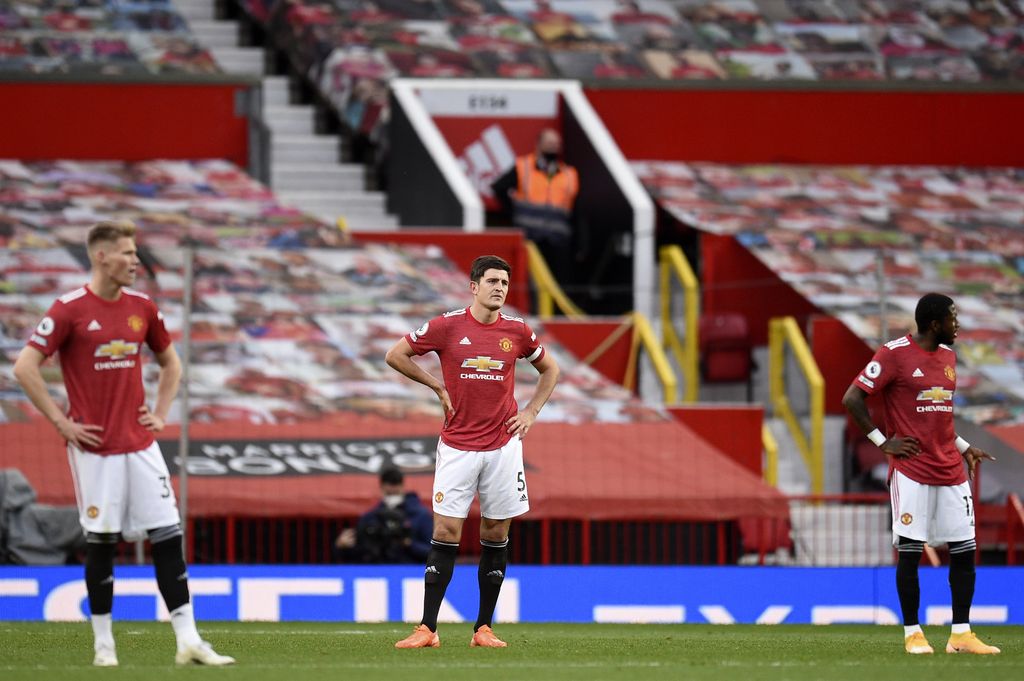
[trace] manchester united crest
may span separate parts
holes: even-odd
[[[86,512],[87,516],[91,519],[97,518],[99,514],[99,509],[95,506],[89,506]]]
[[[435,494],[434,501],[439,504],[444,501],[444,496],[443,492],[439,491]]]
[[[512,350],[513,344],[511,340],[507,337],[503,337],[499,342],[499,345],[502,351],[506,352],[510,352]]]
[[[913,521],[913,516],[909,513],[903,513],[900,518],[901,523],[906,526],[910,525]]]
[[[143,319],[140,316],[132,315],[128,318],[127,322],[132,331],[136,332],[140,332],[143,328],[145,324]]]
[[[956,376],[955,371],[951,366],[947,365],[944,370],[944,373],[947,379],[951,381],[955,381]]]

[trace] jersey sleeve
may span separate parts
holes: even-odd
[[[71,332],[73,321],[67,310],[67,305],[58,300],[54,302],[34,330],[28,341],[27,345],[35,348],[48,357],[57,352]]]
[[[529,325],[524,323],[523,327],[523,337],[520,357],[532,363],[539,361],[544,357],[546,351],[540,342],[536,334]]]
[[[445,346],[446,330],[446,317],[440,316],[428,321],[414,331],[407,334],[405,338],[416,354],[421,355],[431,351],[439,352]]]
[[[150,300],[150,317],[147,331],[146,340],[147,345],[156,353],[160,353],[169,347],[171,343],[170,335],[167,331],[163,314],[160,312],[155,303]]]
[[[872,359],[857,376],[852,383],[868,394],[872,395],[884,389],[897,375],[897,368],[898,360],[893,351],[883,345],[875,354]]]

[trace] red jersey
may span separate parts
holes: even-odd
[[[138,422],[138,408],[146,403],[142,379],[141,343],[145,342],[156,353],[164,350],[172,343],[162,317],[153,301],[144,294],[124,288],[118,301],[107,301],[97,296],[86,286],[57,298],[27,343],[49,357],[57,351],[69,400],[68,417],[77,422],[103,426],[101,447],[87,450],[101,454],[121,454],[143,450],[153,442],[154,435]]]
[[[519,411],[514,396],[516,359],[524,358],[531,362],[541,361],[545,351],[534,333],[523,319],[502,313],[493,324],[482,324],[474,318],[467,307],[436,317],[405,337],[418,356],[434,350],[440,358],[444,382],[455,413],[443,426],[441,437],[445,444],[464,451],[489,451],[498,449],[512,439],[504,423]]]
[[[959,484],[967,480],[962,458],[955,446],[955,433],[953,413],[953,397],[956,385],[956,356],[950,347],[940,344],[934,352],[925,351],[909,335],[893,340],[883,345],[852,383],[870,395],[881,394],[884,406],[884,432],[885,436],[914,437],[920,442],[921,452],[915,457],[890,457],[890,468],[901,472],[909,478],[923,484],[948,486]]]

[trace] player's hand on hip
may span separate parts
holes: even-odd
[[[536,419],[536,415],[529,411],[521,411],[506,421],[506,425],[510,434],[514,436],[518,435],[520,439],[525,438],[529,430],[532,426]]]
[[[77,423],[69,419],[65,418],[56,423],[56,427],[62,438],[79,449],[83,449],[87,446],[92,447],[99,447],[102,443],[102,439],[99,434],[103,431],[103,426],[92,424],[85,424]]]
[[[969,472],[969,476],[972,480],[974,479],[976,467],[981,460],[986,459],[995,461],[995,458],[983,450],[973,446],[971,446],[962,454],[968,465]]]
[[[139,407],[140,416],[137,421],[141,424],[149,431],[154,432],[158,432],[162,431],[165,425],[165,421],[157,415],[149,410],[148,405],[143,405]]]
[[[450,396],[446,388],[442,387],[436,393],[443,409],[446,425],[455,412]]]
[[[920,454],[920,444],[918,440],[912,436],[903,438],[899,437],[893,437],[884,442],[881,448],[884,453],[897,457],[912,457]]]

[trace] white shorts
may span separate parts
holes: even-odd
[[[975,520],[972,493],[968,482],[950,486],[936,486],[919,483],[909,478],[898,471],[894,471],[890,485],[893,521],[893,545],[897,546],[899,536],[928,543],[933,546],[975,538]]]
[[[521,439],[515,436],[499,450],[485,451],[464,451],[453,448],[439,441],[437,451],[434,485],[433,509],[436,513],[450,517],[467,518],[475,493],[479,491],[481,515],[487,519],[502,520],[518,516],[527,512],[529,508]]]
[[[99,455],[83,451],[69,444],[68,453],[79,511],[80,523],[86,532],[99,533],[121,533],[128,542],[144,538],[145,531],[179,524],[180,518],[169,473],[158,444],[154,442],[144,450],[120,455]]]

